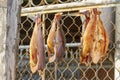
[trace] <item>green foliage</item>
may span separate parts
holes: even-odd
[[[23,0],[23,4],[25,2],[28,2],[28,0]]]
[[[55,0],[45,0],[48,2],[53,2]]]

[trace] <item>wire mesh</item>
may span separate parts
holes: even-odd
[[[46,5],[57,4],[70,3],[70,2],[83,1],[81,0],[21,0],[22,6],[23,7],[32,7],[37,6]]]
[[[111,10],[112,10],[109,14],[103,12],[104,16],[106,17],[103,24],[109,26],[107,27],[106,28],[109,35],[110,43],[109,48],[107,52],[108,53],[104,60],[103,60],[102,64],[98,63],[99,64],[94,64],[91,62],[90,61],[90,66],[85,66],[84,64],[80,64],[79,59],[79,52],[80,46],[67,46],[63,60],[58,65],[57,72],[56,74],[55,71],[55,63],[49,63],[48,61],[47,48],[45,51],[46,60],[45,75],[45,79],[48,80],[55,80],[55,75],[57,74],[57,79],[60,80],[114,80],[114,70],[115,66],[114,62],[114,56],[116,47],[114,46],[115,44],[115,36],[116,27],[114,19],[116,9],[112,8]],[[29,63],[29,44],[33,29],[35,24],[33,20],[26,16],[22,16],[19,30],[20,30],[20,42],[19,44],[23,47],[20,47],[19,52],[17,55],[17,67],[16,65],[17,72],[16,77],[17,75],[17,80],[41,80],[41,78],[36,71],[35,75],[31,73]],[[71,16],[66,14],[70,14],[72,12],[64,12],[66,15],[63,16],[61,20],[61,24],[63,28],[65,35],[67,44],[68,43],[79,43],[81,42],[80,39],[82,36],[81,31],[82,33],[82,17],[78,16]],[[51,25],[52,21],[54,17],[54,13],[48,13],[50,14],[45,14],[44,22],[45,26],[44,34],[45,42],[46,45],[46,42]],[[53,0],[41,0],[41,1],[33,0],[29,0],[27,4],[25,1],[22,5],[24,7],[32,7],[40,5],[43,5],[43,3],[41,2],[46,1],[53,1]],[[54,1],[55,2],[49,3],[49,4],[61,3],[64,2],[69,2],[72,0],[54,0]],[[44,3],[46,6],[48,3]],[[103,8],[100,10],[104,10]],[[119,14],[120,16],[120,13],[116,13]],[[103,16],[102,19],[104,19]],[[113,16],[112,18],[110,17]],[[61,2],[59,1],[63,1]],[[36,3],[37,1],[38,3]],[[75,10],[74,12],[76,12]],[[24,4],[26,5],[23,5]],[[110,26],[112,27],[109,27]]]

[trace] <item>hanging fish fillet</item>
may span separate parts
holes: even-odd
[[[86,16],[85,17],[85,18],[82,29],[82,34],[84,34],[86,28],[90,20],[90,11],[88,10],[84,12],[79,13]]]
[[[31,70],[33,73],[37,71],[37,66],[36,68],[37,60],[37,39],[36,41],[37,37],[37,33],[38,29],[37,31],[38,27],[36,22],[35,24],[31,38],[30,45],[30,66]]]
[[[49,62],[54,62],[56,60],[59,62],[64,54],[65,44],[65,39],[63,31],[59,21],[60,21],[62,13],[57,13],[57,15],[56,13],[53,21],[52,26],[49,33],[47,41],[48,48],[48,52]]]
[[[56,59],[57,62],[60,62],[61,61],[63,56],[64,56],[65,50],[65,38],[64,33],[62,27],[60,23],[61,15],[57,16],[57,28],[55,37],[55,41],[54,52]]]
[[[41,21],[40,16],[37,16],[36,23],[35,21],[35,26],[33,31],[30,43],[30,66],[32,73],[34,73],[38,70],[39,70],[43,71],[45,63],[44,48],[44,43],[41,27]]]
[[[82,31],[82,37],[83,35],[88,24],[90,20],[90,11],[88,10],[89,11],[81,12],[80,13],[81,16],[85,15],[85,19],[83,23]],[[80,49],[82,47],[83,43],[83,39],[81,36],[81,45]],[[81,52],[80,51],[80,53],[81,53]]]
[[[54,47],[55,43],[54,42],[56,29],[56,20],[57,14],[56,14],[53,20],[52,25],[50,31],[48,35],[47,41],[48,51],[48,58],[50,59],[50,57],[54,55]],[[53,59],[52,63],[54,61]],[[49,61],[50,61],[51,60],[49,60]]]
[[[44,49],[44,40],[41,28],[41,23],[38,30],[38,34],[37,39],[38,39],[37,44],[37,55],[38,63],[37,66],[38,64],[38,69],[39,71],[43,71],[45,67],[45,62]]]
[[[103,24],[102,20],[100,18],[100,11],[96,10],[98,9],[93,9],[92,12],[92,17],[88,23],[86,27],[85,31],[83,35],[83,45],[82,54],[80,56],[80,62],[82,63],[86,63],[84,64],[89,65],[90,59],[92,59],[93,63],[97,64],[98,62],[103,60],[106,55],[106,54],[108,47],[109,43],[109,39],[106,31]]]
[[[93,10],[92,17],[88,23],[86,27],[85,31],[83,35],[83,46],[82,53],[80,55],[80,62],[82,63],[86,63],[84,64],[89,65],[90,57],[90,55],[91,53],[94,40],[94,32],[96,28],[96,24],[97,16],[94,12]]]
[[[109,38],[103,24],[102,20],[100,18],[100,11],[97,11],[97,15],[98,13],[97,18],[97,22],[95,34],[95,39],[93,47],[91,57],[94,64],[95,62],[95,64],[102,60],[103,60],[103,59],[106,55],[107,50],[108,48],[109,42]]]

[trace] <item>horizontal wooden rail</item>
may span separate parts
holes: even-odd
[[[120,6],[120,2],[116,2],[106,3],[97,3],[83,2],[73,2],[69,3],[59,4],[46,5],[42,6],[30,7],[26,8],[22,8],[21,12],[21,16],[34,15],[40,13],[40,14],[53,13],[60,12],[71,11],[80,10],[84,10],[94,8],[100,8],[111,7]]]

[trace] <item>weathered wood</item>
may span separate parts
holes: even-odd
[[[5,59],[5,50],[6,46],[5,48],[6,44],[6,15],[5,15],[7,12],[6,13],[7,9],[5,8],[0,8],[0,17],[1,15],[0,20],[0,67],[1,65],[0,70],[0,79],[1,79],[5,80],[5,76],[4,78],[5,72],[5,62],[6,64]]]
[[[7,7],[7,3],[6,5],[7,1],[8,0],[0,0],[0,7]]]
[[[19,22],[18,17],[19,19],[18,15],[19,9],[18,11],[19,7],[19,3],[18,0],[0,0],[0,80],[15,80],[16,72],[15,74],[16,70],[16,56],[18,49],[18,20]]]
[[[116,48],[115,51],[115,67],[114,72],[115,70],[114,79],[115,80],[120,80],[120,48]],[[120,45],[120,7],[117,7],[116,10],[116,24],[115,28],[116,30],[115,35],[115,39],[116,43]]]

